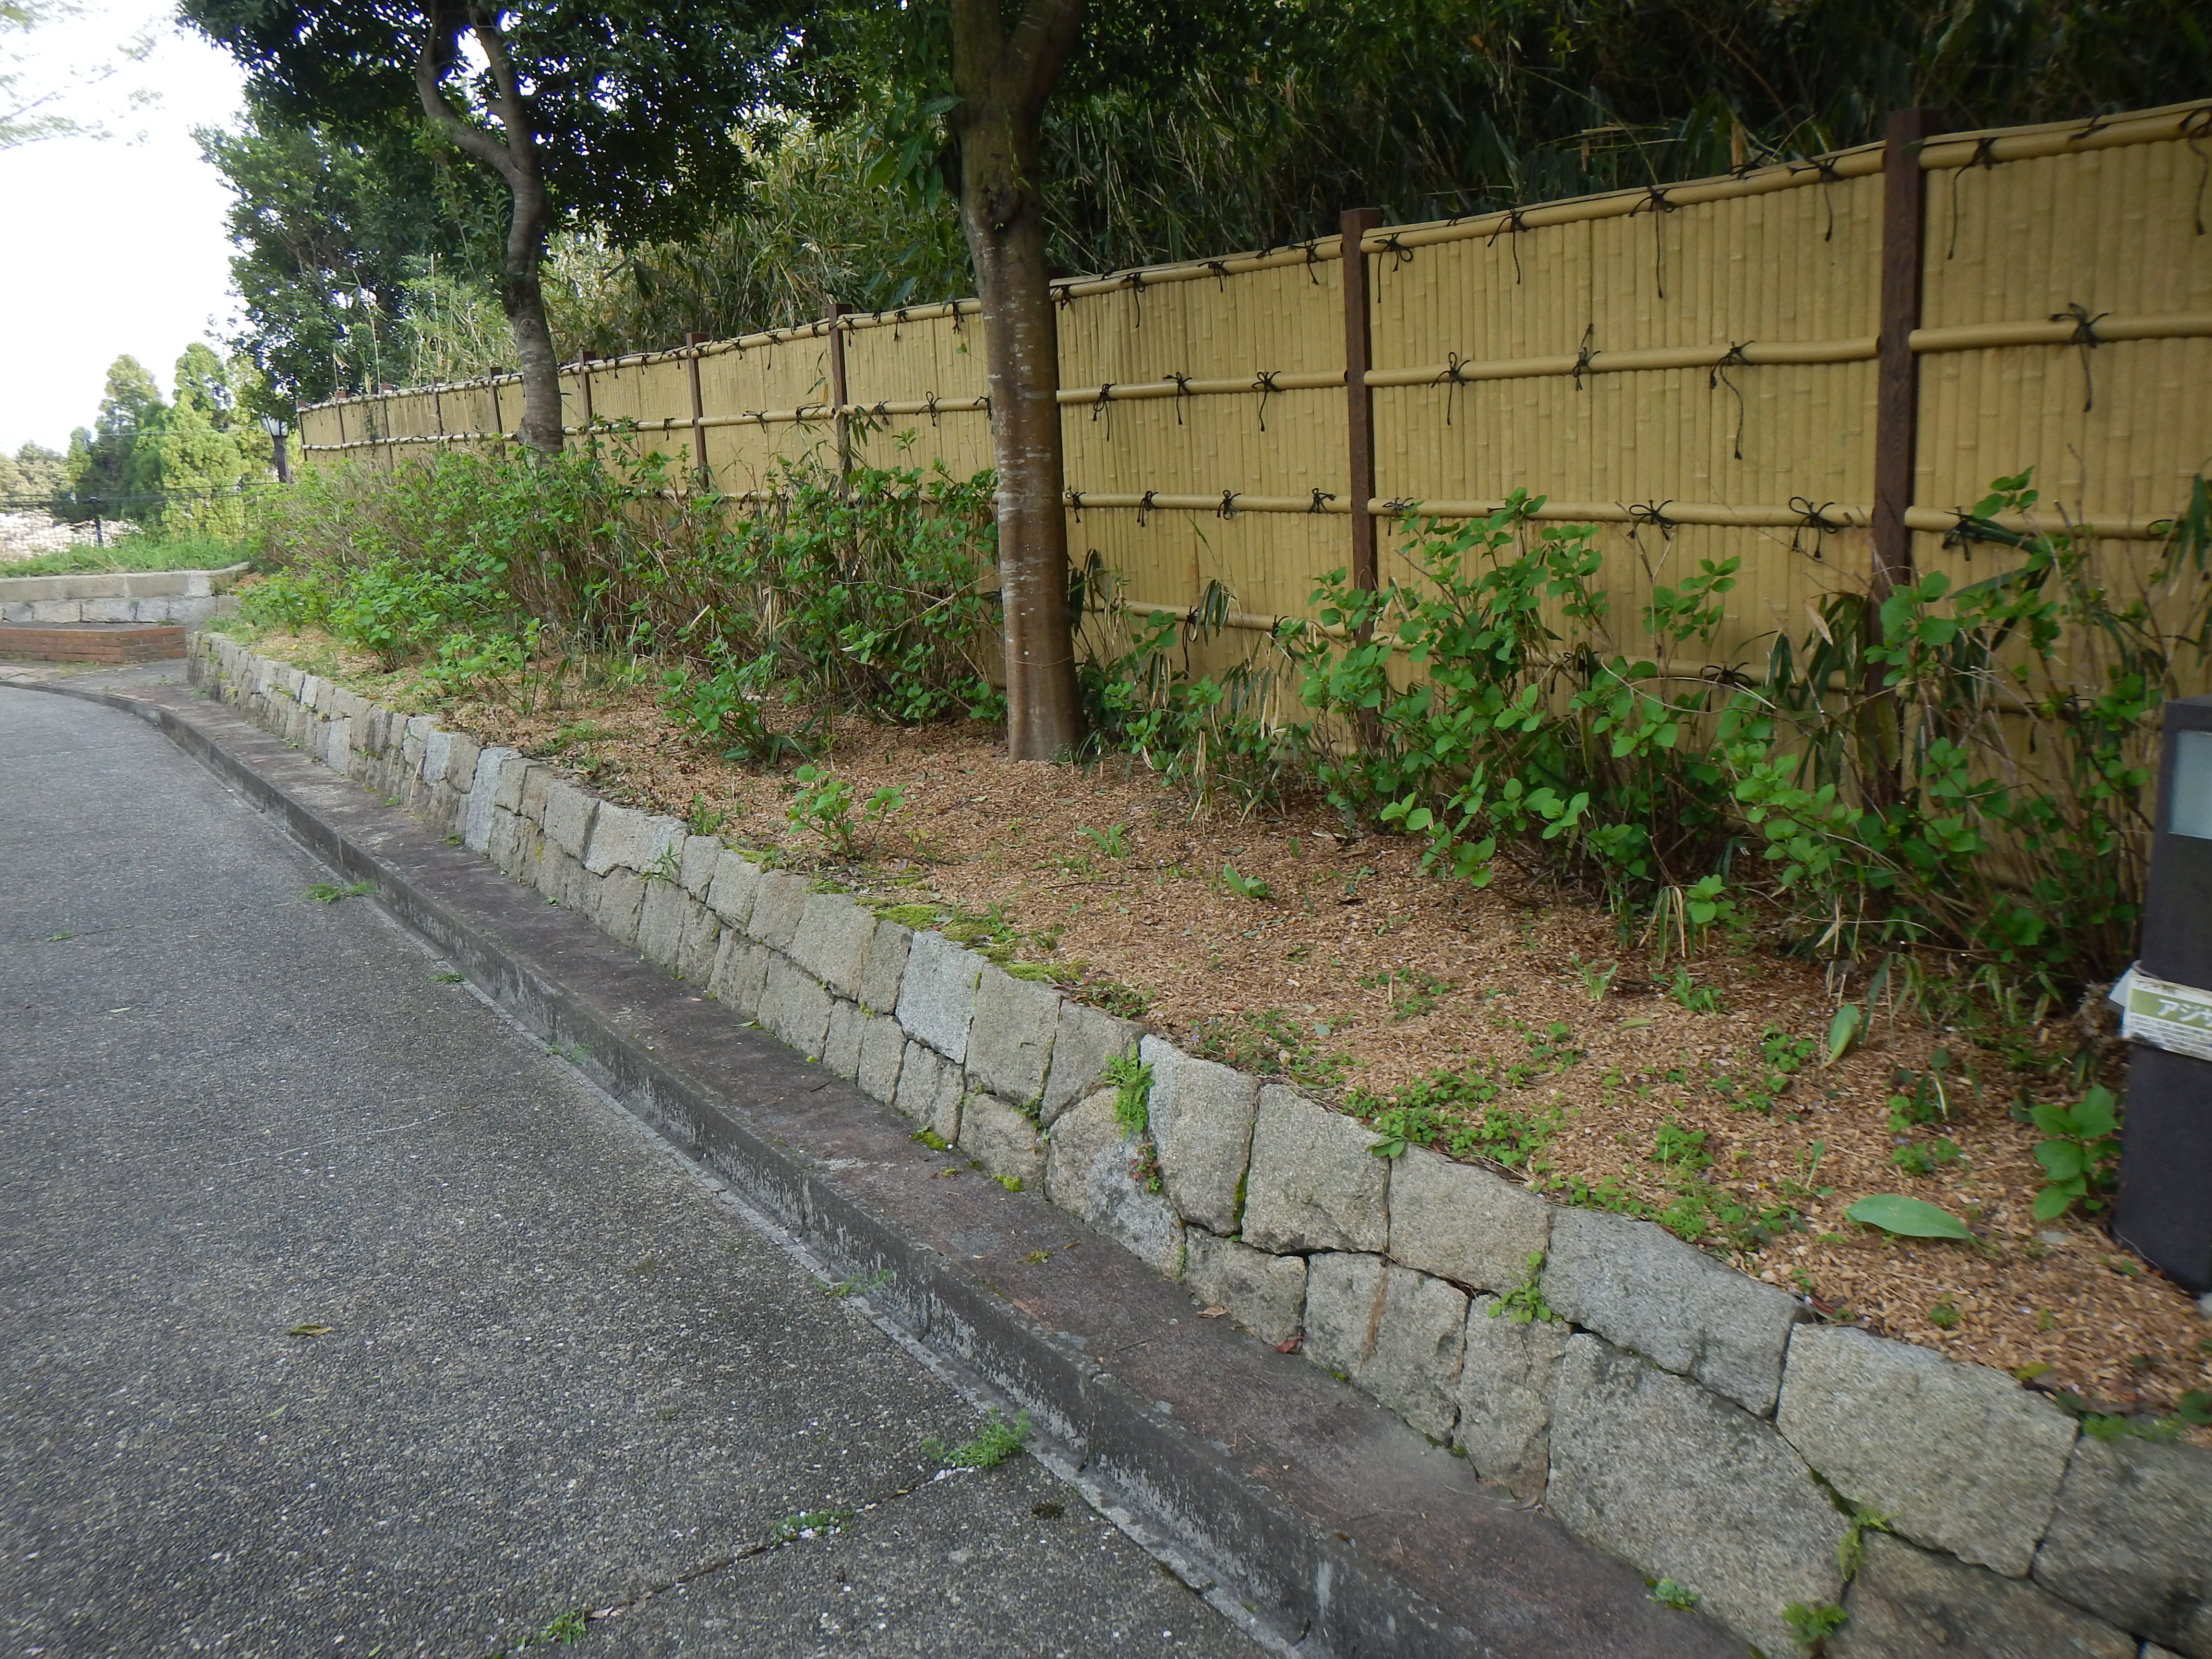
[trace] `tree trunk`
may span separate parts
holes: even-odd
[[[527,448],[556,453],[564,447],[557,363],[544,308],[541,276],[547,232],[548,205],[532,125],[495,9],[462,7],[441,2],[429,7],[429,25],[416,69],[418,94],[432,128],[500,176],[509,188],[513,214],[501,261],[501,300],[513,334],[524,395],[520,437]],[[486,57],[495,88],[495,106],[507,139],[503,144],[453,106],[441,90],[444,76],[458,60],[457,39],[463,26],[471,27]]]
[[[1085,0],[1030,0],[1009,36],[1001,23],[1000,0],[953,0],[954,80],[962,101],[952,117],[960,156],[960,200],[963,232],[974,264],[987,339],[987,372],[998,482],[996,503],[1008,708],[1008,753],[1017,760],[1052,761],[1071,755],[1084,734],[1071,625],[1055,312],[1047,276],[1045,227],[1037,182],[1040,126],[1045,99],[1081,28]]]

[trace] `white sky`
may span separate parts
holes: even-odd
[[[159,32],[155,52],[102,84],[67,99],[60,107],[83,121],[103,120],[116,135],[109,139],[55,138],[0,152],[0,222],[8,226],[7,254],[0,258],[0,447],[11,455],[27,440],[62,450],[71,428],[93,423],[109,362],[126,352],[145,363],[168,391],[177,356],[196,338],[220,344],[234,311],[222,221],[231,198],[219,174],[201,161],[191,129],[234,123],[241,76],[226,54],[173,27],[168,5],[141,0],[86,0],[80,16],[4,40],[27,57],[26,85],[56,82],[69,66],[113,59],[116,46],[150,26]],[[133,110],[126,95],[139,87],[160,93],[159,102]]]

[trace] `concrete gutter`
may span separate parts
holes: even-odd
[[[745,1201],[849,1275],[890,1274],[869,1300],[918,1341],[982,1376],[1036,1419],[1043,1456],[1136,1517],[1133,1530],[1208,1599],[1239,1607],[1300,1654],[1559,1656],[1743,1656],[1744,1645],[1708,1619],[1659,1607],[1636,1571],[1476,1480],[1470,1468],[1348,1385],[1220,1322],[1200,1319],[1184,1291],[1041,1196],[1008,1193],[915,1141],[908,1123],[543,898],[227,710],[173,687],[126,693],[52,683],[38,689],[104,703],[149,720],[349,880],[374,882],[382,902],[534,1035],[566,1050],[595,1080]]]

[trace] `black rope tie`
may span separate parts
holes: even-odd
[[[1818,174],[1818,182],[1822,185],[1821,197],[1826,210],[1826,227],[1823,242],[1832,242],[1835,224],[1835,216],[1832,193],[1825,187],[1844,182],[1837,164],[1833,157],[1821,156],[1814,159],[1814,164]]]
[[[1522,270],[1517,236],[1527,228],[1524,210],[1516,208],[1507,210],[1504,219],[1486,240],[1486,247],[1493,246],[1500,235],[1511,235],[1515,240],[1508,243],[1515,263],[1516,286],[1522,283]]]
[[[1801,537],[1803,531],[1808,529],[1814,532],[1814,539],[1811,557],[1817,562],[1823,560],[1823,537],[1825,533],[1842,531],[1848,527],[1844,522],[1829,519],[1826,512],[1836,504],[1831,501],[1816,505],[1807,497],[1795,496],[1789,502],[1790,509],[1799,515],[1800,523],[1793,532],[1790,546],[1793,553],[1802,552]]]
[[[1073,510],[1076,524],[1082,523],[1082,514],[1084,508],[1082,492],[1072,489],[1066,492],[1066,503]]]
[[[1224,489],[1216,512],[1218,517],[1224,520],[1232,519],[1237,515],[1233,504],[1238,492]]]
[[[1335,493],[1324,491],[1317,488],[1311,490],[1312,501],[1308,510],[1310,514],[1321,514],[1326,510],[1325,504],[1337,499]]]
[[[2092,314],[2080,301],[2073,301],[2062,312],[2050,314],[2051,322],[2073,322],[2075,330],[2065,343],[2080,348],[2085,380],[2084,413],[2094,408],[2094,388],[2090,354],[2103,343],[2095,331],[2094,325],[2112,313],[2106,312]]]
[[[1318,251],[1319,245],[1317,241],[1310,241],[1304,245],[1304,264],[1310,285],[1320,286],[1317,268],[1321,261]]]
[[[2111,118],[2102,113],[2090,117],[2081,130],[2069,136],[2068,143],[2079,143],[2096,135],[2111,124]]]
[[[1149,515],[1153,507],[1157,492],[1148,489],[1142,495],[1137,506],[1137,526],[1141,528],[1148,525]]]
[[[1749,366],[1750,361],[1746,355],[1747,347],[1753,342],[1733,343],[1723,357],[1717,361],[1709,372],[1709,392],[1725,386],[1734,395],[1738,405],[1738,418],[1733,449],[1734,459],[1742,461],[1741,441],[1745,422],[1745,401],[1741,391],[1727,371],[1733,367]]]
[[[1648,525],[1659,529],[1664,539],[1670,542],[1677,524],[1664,514],[1663,508],[1671,503],[1671,500],[1625,505],[1625,509],[1630,516],[1629,536],[1634,540],[1639,527]]]
[[[1107,436],[1110,441],[1110,395],[1114,383],[1107,382],[1101,385],[1093,401],[1091,411],[1091,418],[1093,423],[1098,423],[1103,416]]]
[[[2205,234],[2203,201],[2208,179],[2212,179],[2212,158],[2202,146],[2206,137],[2212,134],[2212,104],[2194,110],[2179,123],[2179,134],[2199,161],[2200,177],[2194,204],[2194,233],[2201,237]]]
[[[939,427],[939,422],[937,393],[932,391],[925,395],[925,410],[933,428]]]
[[[1454,401],[1460,389],[1467,381],[1463,372],[1469,361],[1455,351],[1448,352],[1448,362],[1445,370],[1437,377],[1437,383],[1446,385],[1446,425],[1453,425]]]
[[[1952,227],[1946,257],[1947,262],[1954,255],[1960,220],[1959,190],[1961,179],[1969,169],[1977,167],[1988,170],[1993,169],[1998,161],[1993,150],[1997,138],[1993,135],[1986,135],[1977,139],[1973,153],[1966,163],[1953,172],[1950,188]]]
[[[1204,261],[1205,266],[1217,276],[1218,291],[1225,292],[1225,283],[1230,273],[1225,259],[1213,258]]]
[[[1142,326],[1142,295],[1146,283],[1143,271],[1132,270],[1125,279],[1127,289],[1131,295],[1135,313],[1133,327],[1139,330]]]
[[[1281,371],[1260,371],[1252,384],[1254,390],[1260,392],[1259,422],[1261,432],[1267,432],[1266,416],[1267,401],[1279,389],[1275,384],[1277,377]]]
[[[964,333],[963,315],[956,304],[951,310],[951,330],[957,333]]]
[[[1412,263],[1415,256],[1415,250],[1405,245],[1398,234],[1394,232],[1385,235],[1382,246],[1377,252],[1389,253],[1393,259],[1392,268],[1394,271],[1401,265]]]
[[[1190,377],[1188,374],[1170,372],[1164,378],[1175,383],[1176,388],[1174,398],[1176,424],[1180,427],[1184,424],[1182,405],[1184,400],[1193,395],[1189,390]]]
[[[1661,216],[1678,211],[1678,204],[1672,202],[1665,190],[1656,185],[1648,186],[1646,198],[1632,208],[1630,216],[1647,211],[1653,216],[1654,236],[1654,275],[1657,298],[1666,299],[1663,280],[1663,236],[1661,227]]]
[[[1595,325],[1593,321],[1588,324],[1578,349],[1575,363],[1571,371],[1576,389],[1578,392],[1583,390],[1583,378],[1585,373],[1591,371],[1596,352],[1594,346]]]
[[[1054,289],[1054,301],[1060,308],[1066,309],[1072,307],[1076,297],[1071,286],[1062,284]]]
[[[902,337],[902,329],[909,318],[908,308],[901,307],[894,314],[894,342],[898,342]]]

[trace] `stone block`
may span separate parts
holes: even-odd
[[[840,892],[812,892],[805,896],[799,921],[793,937],[789,952],[793,961],[840,996],[851,998],[858,995],[868,945],[877,924],[873,914]]]
[[[1191,1058],[1170,1044],[1149,1036],[1140,1041],[1139,1056],[1153,1071],[1147,1111],[1168,1198],[1183,1218],[1223,1236],[1237,1232],[1241,1224],[1240,1202],[1252,1149],[1258,1090],[1255,1079],[1226,1066]]]
[[[592,879],[584,874],[580,861],[549,840],[543,845],[536,872],[536,886],[550,902],[588,915],[583,902],[592,887]]]
[[[686,919],[692,902],[678,884],[664,879],[647,880],[636,939],[637,950],[644,958],[674,973],[678,970]]]
[[[902,924],[879,920],[872,936],[862,969],[858,1000],[872,1012],[889,1016],[896,1010],[914,932]]]
[[[515,812],[495,810],[485,851],[497,869],[517,879],[528,879],[534,863],[531,842],[542,833]]]
[[[544,827],[550,789],[560,778],[554,767],[533,761],[523,774],[518,811],[526,817]]]
[[[617,869],[674,877],[683,836],[683,826],[675,819],[602,803],[593,822],[585,860],[586,868],[598,875]]]
[[[708,984],[708,996],[731,1008],[739,1019],[748,1022],[757,1021],[768,969],[774,954],[735,931],[724,931]]]
[[[1051,1063],[1041,1101],[1040,1121],[1048,1126],[1098,1086],[1105,1066],[1116,1057],[1136,1054],[1144,1032],[1140,1025],[1077,1002],[1063,1001],[1052,1047]]]
[[[686,893],[693,898],[704,901],[715,874],[722,848],[719,839],[712,836],[686,835],[683,841],[678,863],[678,878]]]
[[[764,870],[759,876],[751,910],[744,925],[747,932],[758,942],[779,952],[788,952],[801,920],[809,894],[807,879],[793,872]]]
[[[567,779],[555,777],[549,780],[544,811],[544,825],[548,842],[580,864],[599,803],[598,799]]]
[[[1063,1000],[1054,987],[1018,978],[994,965],[986,965],[978,978],[965,1064],[972,1083],[1005,1098],[1039,1108]]]
[[[935,933],[924,930],[913,937],[896,1011],[899,1023],[909,1033],[957,1065],[964,1064],[978,980],[986,963],[982,957]]]
[[[538,763],[529,760],[513,750],[503,750],[494,799],[495,808],[520,814],[524,811],[523,799],[526,783],[533,769],[543,769]],[[542,790],[539,794],[542,812]]]
[[[870,1016],[856,1004],[839,998],[833,1001],[823,1042],[822,1062],[827,1069],[847,1081],[854,1079],[859,1070],[860,1050]]]
[[[821,1058],[833,999],[817,981],[786,961],[771,960],[761,996],[758,1019],[763,1029],[811,1060]]]
[[[902,1114],[951,1143],[957,1137],[963,1098],[965,1093],[964,1075],[960,1067],[921,1041],[910,1039],[905,1043],[893,1105]]]
[[[416,769],[416,775],[424,784],[434,785],[445,781],[453,746],[453,734],[433,726],[425,734],[421,760]]]
[[[1775,1427],[1698,1386],[1585,1332],[1571,1336],[1559,1365],[1551,1419],[1548,1508],[1570,1530],[1631,1562],[1649,1577],[1668,1577],[1700,1595],[1700,1608],[1771,1655],[1792,1654],[1797,1644],[1781,1613],[1786,1602],[1834,1602],[1843,1589],[1837,1553],[1846,1520]]]
[[[462,807],[461,827],[464,846],[481,855],[488,852],[491,825],[504,766],[509,761],[520,758],[515,750],[496,747],[485,749],[479,753],[472,781]]]
[[[1376,1255],[1317,1252],[1308,1261],[1303,1352],[1313,1362],[1349,1379],[1425,1435],[1440,1441],[1449,1437],[1457,1415],[1457,1392],[1468,1310],[1467,1295],[1444,1281],[1388,1263]]]
[[[1789,1293],[1735,1272],[1651,1223],[1604,1212],[1559,1206],[1553,1212],[1541,1287],[1547,1303],[1562,1316],[1673,1371],[1692,1376],[1759,1416],[1772,1413],[1791,1330],[1808,1313]]]
[[[1955,1659],[2137,1659],[2137,1643],[2130,1638],[2025,1583],[1919,1549],[1876,1531],[1865,1534],[1863,1564],[1843,1601],[1850,1622],[1825,1644],[1826,1659],[1922,1659],[1934,1651]]]
[[[2127,1438],[2108,1442],[2084,1437],[2074,1449],[2054,1513],[2033,1566],[2035,1581],[2064,1599],[2192,1659],[2212,1659],[2212,1454],[2191,1445]]]
[[[1526,1280],[1531,1255],[1540,1255],[1548,1244],[1552,1206],[1531,1191],[1489,1171],[1419,1148],[1408,1148],[1395,1162],[1389,1183],[1389,1255],[1403,1265],[1477,1291],[1505,1291]]]
[[[1884,1512],[1899,1534],[2013,1577],[2024,1577],[2051,1515],[2077,1430],[2072,1419],[2009,1376],[1985,1366],[1956,1363],[1933,1351],[1843,1327],[1801,1326],[1792,1340],[1778,1422],[1785,1437],[1844,1498]]]
[[[993,1176],[1018,1181],[1024,1188],[1041,1189],[1045,1179],[1045,1153],[1035,1121],[1020,1107],[987,1091],[970,1090],[962,1104],[957,1146]]]
[[[675,969],[678,976],[689,983],[703,988],[710,978],[723,932],[717,918],[705,904],[686,898],[683,930]]]
[[[1230,1317],[1270,1345],[1279,1344],[1303,1332],[1308,1271],[1304,1257],[1275,1255],[1193,1227],[1186,1230],[1182,1280],[1201,1308],[1227,1307]]]
[[[1097,1093],[1060,1116],[1046,1138],[1045,1194],[1056,1206],[1084,1218],[1158,1271],[1172,1276],[1183,1266],[1185,1228],[1165,1198],[1131,1175],[1131,1163],[1137,1146],[1126,1139],[1115,1117],[1115,1094],[1108,1091]]]
[[[594,878],[586,868],[580,879],[587,888],[586,913],[603,933],[625,946],[635,946],[647,887],[643,878],[629,870],[617,869]]]
[[[1291,1089],[1275,1085],[1261,1090],[1243,1223],[1244,1237],[1260,1249],[1279,1253],[1340,1250],[1380,1253],[1388,1240],[1387,1196],[1390,1163],[1370,1153],[1378,1139],[1356,1121],[1307,1100]]]
[[[1485,1294],[1470,1300],[1458,1392],[1459,1415],[1451,1438],[1481,1477],[1507,1487],[1516,1498],[1533,1503],[1543,1498],[1548,1476],[1552,1400],[1558,1367],[1572,1331],[1563,1321],[1517,1322],[1508,1314],[1492,1314],[1498,1299]]]
[[[896,1098],[903,1054],[908,1041],[902,1030],[889,1014],[870,1013],[866,1022],[860,1039],[854,1083],[870,1097],[888,1105]]]
[[[85,622],[109,623],[131,623],[137,620],[134,602],[126,597],[96,597],[80,601],[80,614]]]
[[[463,733],[450,733],[447,769],[442,781],[458,793],[465,794],[474,787],[483,748],[475,738]],[[320,705],[325,714],[335,712],[333,707],[337,687],[326,686]]]
[[[744,932],[750,920],[762,872],[758,866],[725,848],[717,858],[715,872],[708,888],[707,901],[727,928]]]

